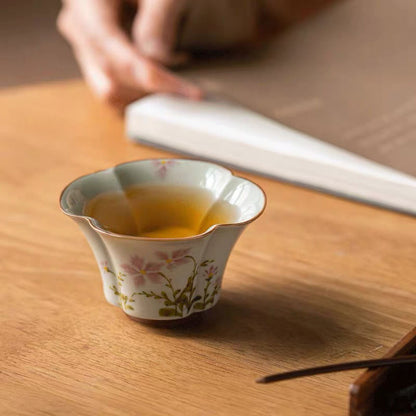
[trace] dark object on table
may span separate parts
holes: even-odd
[[[344,371],[367,368],[375,368],[395,366],[399,365],[403,367],[404,365],[413,364],[416,366],[416,354],[407,355],[394,357],[346,362],[302,369],[269,375],[256,380],[257,383],[267,384],[280,381],[284,381],[303,377],[307,377],[325,374]]]
[[[350,392],[350,416],[405,416],[416,415],[416,364],[408,364],[395,367],[379,368],[367,371],[363,374],[351,385]],[[415,328],[388,352],[385,358],[394,357],[405,355],[416,354],[416,328]]]

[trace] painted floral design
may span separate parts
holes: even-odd
[[[169,277],[166,273],[160,272],[160,276],[165,280],[165,285],[166,289],[156,293],[153,291],[144,291],[137,293],[140,295],[158,300],[162,300],[165,307],[159,308],[159,315],[165,317],[169,316],[174,317],[181,317],[185,314],[189,314],[194,304],[201,299],[201,295],[196,295],[195,278],[197,277],[199,267],[194,257],[183,253],[183,256],[177,256],[177,260],[181,262],[188,258],[193,264],[192,270],[188,278],[185,287],[181,289],[174,287],[172,277]],[[169,272],[169,267],[173,262],[169,262],[166,267]]]
[[[116,277],[117,281],[117,285],[111,285],[110,288],[119,299],[119,305],[125,310],[129,309],[130,310],[134,310],[133,306],[129,303],[135,302],[134,297],[134,292],[132,295],[128,296],[122,293],[121,292],[121,288],[126,276],[124,273],[120,272],[116,274],[109,266],[107,261],[101,262],[101,266],[103,270],[107,273],[111,274]]]
[[[209,305],[214,303],[215,297],[219,291],[220,283],[218,279],[214,279],[218,272],[218,267],[212,265],[204,270],[204,274],[206,285],[205,283],[204,292],[201,300],[202,301],[195,305],[195,309],[199,309],[203,310]],[[211,288],[211,283],[213,285]]]
[[[163,264],[162,263],[148,262],[146,263],[144,259],[136,255],[135,255],[130,258],[130,263],[120,265],[125,273],[133,277],[135,285],[139,286],[144,284],[146,279],[148,279],[154,283],[157,283],[161,281],[160,273],[159,272]]]
[[[204,272],[205,277],[208,279],[212,279],[212,277],[216,275],[218,271],[218,267],[212,265],[207,269]]]
[[[165,159],[157,159],[159,160],[154,160],[153,163],[156,169],[156,173],[162,178],[166,176],[168,169],[176,164],[177,163],[173,160]]]
[[[163,252],[156,252],[156,256],[163,261],[165,266],[170,270],[174,269],[176,266],[188,263],[191,261],[191,257],[189,256],[190,248],[186,249],[181,249],[173,251],[171,254]]]
[[[110,272],[109,265],[108,266],[108,261],[101,261],[100,264],[101,268],[106,272]]]
[[[109,287],[120,300],[120,304],[124,310],[134,310],[135,295],[162,301],[163,305],[159,310],[159,316],[166,317],[182,317],[190,314],[192,310],[203,310],[213,303],[219,291],[219,282],[216,278],[219,269],[213,264],[214,260],[205,260],[198,264],[194,257],[189,254],[190,249],[181,249],[170,253],[156,252],[155,256],[163,263],[147,262],[137,255],[130,257],[130,263],[121,265],[125,273],[121,272],[116,273],[110,269],[106,262],[101,264],[103,270],[114,275],[117,279],[117,286],[113,285]],[[125,280],[126,276],[134,278],[136,285],[142,285],[147,279],[154,283],[161,282],[161,291],[145,290],[127,295],[122,293],[121,289]],[[188,263],[193,264],[185,286],[181,288],[175,287],[173,280],[169,273],[174,267]],[[198,275],[204,277],[205,283],[203,294],[196,294],[196,279]]]

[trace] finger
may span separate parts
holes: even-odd
[[[89,0],[88,2],[78,1],[69,2],[65,4],[58,17],[58,27],[71,44],[77,45],[86,42],[92,42],[98,40],[113,28],[117,28],[120,3],[120,0]]]
[[[146,91],[147,92],[160,92],[178,94],[197,101],[203,97],[203,93],[201,89],[195,85],[175,75],[151,61],[141,56],[141,62],[137,65],[138,71],[136,75],[139,81]]]
[[[113,77],[106,66],[98,59],[96,54],[91,53],[88,49],[82,50],[79,49],[74,51],[82,73],[87,84],[98,98],[106,103],[117,107],[120,100],[121,100],[118,82]]]
[[[133,24],[133,38],[141,54],[167,65],[175,65],[184,63],[189,57],[188,54],[175,52],[175,48],[177,44],[179,27],[182,18],[185,11],[186,0],[142,0],[138,13]]]
[[[144,91],[149,92],[171,92],[183,95],[190,98],[197,98],[201,96],[199,88],[159,67],[148,59],[141,56],[118,24],[116,10],[110,7],[106,12],[101,11],[101,19],[93,21],[95,29],[87,26],[85,20],[75,19],[76,25],[71,26],[72,43],[82,70],[88,83],[99,97],[111,104],[118,101],[122,90],[137,91],[138,98]],[[86,21],[91,22],[89,16]]]
[[[68,3],[60,13],[57,24],[60,31],[69,41],[79,64],[82,73],[88,85],[101,100],[116,107],[121,107],[143,95],[145,91],[136,84],[131,87],[125,84],[120,78],[114,62],[118,60],[116,55],[111,55],[112,51],[108,51],[105,46],[109,39],[120,38],[118,44],[123,44],[128,42],[123,38],[124,34],[118,24],[118,18],[119,0],[89,0],[89,2]]]
[[[115,77],[114,71],[107,72],[106,67],[103,62],[97,61],[96,56],[91,55],[88,52],[76,53],[82,72],[87,83],[97,97],[102,101],[120,110],[121,110],[128,104],[147,94],[144,89],[136,85],[132,86],[124,84]]]
[[[158,92],[175,93],[193,99],[200,99],[203,95],[202,90],[192,83],[172,73],[151,60],[139,54],[129,41],[125,35],[119,33],[108,38],[102,43],[103,53],[106,58],[110,63],[109,71],[119,80],[121,84],[134,88],[143,89],[147,92]]]

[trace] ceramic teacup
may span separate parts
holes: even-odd
[[[231,171],[218,165],[202,161],[177,159],[135,161],[121,164],[114,167],[78,178],[68,185],[61,194],[60,203],[63,212],[76,221],[88,240],[100,269],[105,297],[108,302],[121,308],[130,318],[152,322],[171,320],[180,320],[213,307],[219,299],[223,274],[230,253],[237,239],[246,226],[260,216],[264,209],[266,200],[264,192],[253,182],[233,175]],[[104,192],[124,191],[130,187],[143,184],[194,187],[209,190],[213,195],[213,201],[223,200],[234,206],[236,214],[231,223],[214,225],[202,233],[190,237],[176,238],[151,238],[118,234],[107,230],[95,219],[85,214],[86,205],[91,199]]]

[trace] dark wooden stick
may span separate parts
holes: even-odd
[[[297,378],[322,374],[366,368],[371,368],[412,363],[416,363],[416,354],[411,355],[399,356],[396,357],[366,360],[352,362],[348,362],[304,369],[269,375],[256,380],[256,382],[265,384],[273,382],[282,381]]]

